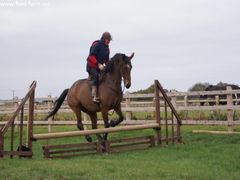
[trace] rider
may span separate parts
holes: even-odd
[[[98,103],[101,101],[97,95],[97,91],[99,80],[99,72],[103,70],[105,65],[108,63],[109,59],[109,55],[110,51],[109,48],[109,44],[112,39],[111,34],[108,32],[104,32],[102,35],[100,40],[97,40],[93,42],[90,48],[90,52],[88,57],[87,60],[87,71],[92,78],[91,84],[92,86],[92,92],[93,102]]]

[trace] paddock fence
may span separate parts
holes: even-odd
[[[226,111],[227,115],[226,120],[220,120],[216,115],[216,119],[212,120],[198,118],[200,119],[185,119],[181,122],[186,125],[223,125],[228,126],[228,130],[231,131],[233,130],[233,126],[240,125],[240,117],[234,117],[239,109],[240,111],[240,98],[235,94],[240,94],[240,90],[233,90],[229,86],[227,90],[221,91],[207,91],[185,92],[168,92],[167,95],[171,100],[172,104],[178,113],[185,111],[186,113],[196,111],[200,112],[209,111],[213,113],[220,111]],[[154,94],[133,94],[126,91],[122,104],[122,109],[125,114],[125,121],[121,124],[125,125],[142,124],[154,122],[155,107],[155,103]],[[34,111],[35,115],[42,114],[47,114],[51,109],[56,98],[50,96],[45,98],[35,98],[34,103]],[[14,112],[22,100],[16,97],[11,100],[0,100],[0,117],[8,116]],[[77,121],[71,120],[66,120],[54,119],[50,118],[46,121],[42,120],[34,120],[34,125],[48,125],[49,129],[49,132],[51,132],[51,126],[56,125],[75,125]],[[138,120],[132,115],[137,112],[141,112],[148,113],[152,114],[152,119],[150,118]],[[72,111],[65,100],[59,111],[58,110],[58,114],[65,113],[72,113]],[[86,125],[92,124],[91,123],[87,115],[83,113],[83,123]],[[160,108],[163,108],[165,103],[161,94],[160,95]],[[6,124],[6,121],[0,119],[0,126]],[[15,120],[15,124],[20,124],[18,115]],[[27,112],[29,107],[27,102],[24,108]],[[205,99],[201,99],[200,96],[208,96],[209,98]],[[99,120],[97,124],[103,124],[103,120]],[[211,102],[215,104],[214,106],[210,106]],[[206,103],[202,107],[201,103]],[[170,111],[169,106],[166,111]],[[223,103],[227,105],[219,105]],[[26,124],[26,120],[22,123]]]

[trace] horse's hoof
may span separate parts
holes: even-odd
[[[106,153],[107,151],[105,145],[105,141],[101,142],[101,149],[102,153]]]
[[[92,138],[88,135],[86,136],[85,137],[88,142],[92,142]]]
[[[109,124],[111,127],[115,127],[116,126],[116,122],[113,120],[111,120]]]

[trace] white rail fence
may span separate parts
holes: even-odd
[[[233,125],[240,125],[240,120],[233,121],[233,118],[235,110],[240,110],[240,105],[235,104],[239,104],[240,100],[236,94],[240,94],[240,90],[233,90],[229,86],[226,91],[208,91],[186,92],[173,92],[167,93],[173,104],[178,112],[183,111],[204,111],[208,110],[212,111],[219,110],[225,110],[227,113],[227,121],[201,120],[193,121],[195,120],[183,120],[183,124],[197,124],[220,125],[227,125],[229,130],[233,130]],[[127,91],[124,95],[124,99],[122,103],[122,109],[125,114],[126,119],[122,124],[139,124],[149,122],[152,120],[132,120],[132,112],[151,112],[154,114],[155,110],[154,103],[154,94],[131,94]],[[35,114],[45,114],[51,110],[53,103],[56,99],[49,96],[50,97],[44,98],[35,98],[35,108],[34,110]],[[15,98],[12,100],[0,100],[0,116],[8,115],[14,112],[18,105],[21,99]],[[64,124],[76,124],[76,121],[67,121],[53,120],[49,117],[48,121],[35,121],[34,124],[45,125],[49,125],[49,131],[51,131],[51,125]],[[67,104],[67,102],[64,102],[58,113],[68,112],[72,112],[72,111]],[[83,120],[83,124],[90,124],[88,116],[84,113]],[[201,99],[200,96],[203,96],[206,95],[210,98],[205,99]],[[212,102],[216,103],[213,107],[208,104]],[[4,121],[0,121],[0,125],[5,123]],[[205,103],[204,107],[200,105],[201,103]],[[162,99],[161,103],[163,106],[164,102]],[[103,123],[102,121],[99,121],[99,125]],[[227,105],[218,105],[224,103]],[[27,110],[28,106],[25,107]],[[15,120],[18,122],[18,119]]]

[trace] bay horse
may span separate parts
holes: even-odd
[[[50,111],[46,119],[56,114],[66,97],[67,95],[67,100],[68,104],[75,114],[77,118],[77,126],[79,130],[84,130],[82,122],[81,111],[82,111],[88,114],[91,120],[92,125],[92,129],[97,129],[97,112],[101,112],[104,122],[105,128],[113,127],[117,125],[122,122],[124,118],[123,114],[121,110],[121,102],[123,98],[122,83],[122,79],[125,87],[128,88],[131,86],[131,71],[132,67],[131,60],[134,56],[133,52],[129,57],[124,54],[117,53],[110,59],[103,72],[103,76],[101,81],[98,87],[98,93],[100,100],[99,104],[94,103],[92,100],[90,81],[87,79],[82,79],[77,81],[72,85],[70,89],[65,89],[56,101],[55,101],[53,109]],[[118,120],[111,120],[109,123],[108,116],[108,111],[113,109],[118,115]],[[105,141],[107,138],[107,133],[102,137],[101,135],[97,135],[99,141]],[[85,137],[88,142],[92,142],[92,138],[88,135]]]

